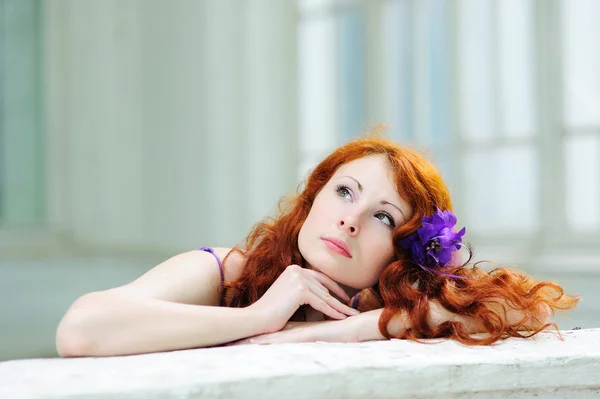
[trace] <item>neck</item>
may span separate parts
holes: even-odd
[[[361,290],[344,285],[340,283],[337,284],[340,285],[348,296],[348,297],[352,298],[353,297],[361,291]]]
[[[351,298],[361,291],[361,289],[358,289],[345,285],[334,280],[344,291],[347,295]],[[322,272],[314,268],[307,261],[306,263],[306,268],[322,273]],[[337,298],[337,294],[331,293],[333,296]],[[345,302],[345,301],[338,298],[341,302]],[[328,276],[329,277],[333,279],[332,277]]]

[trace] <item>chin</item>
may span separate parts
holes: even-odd
[[[340,273],[340,269],[344,269],[343,265],[340,264],[331,258],[321,260],[317,258],[312,262],[307,259],[307,263],[309,264],[311,269],[318,271],[324,274],[329,277],[337,283],[343,287],[347,287],[352,289],[359,290],[363,289],[363,284],[357,284],[345,273]]]
[[[337,283],[343,286],[358,290],[363,289],[352,282],[347,273],[348,269],[351,269],[351,265],[345,263],[343,258],[337,256],[331,253],[323,245],[323,249],[318,247],[323,244],[319,241],[314,246],[305,246],[305,242],[303,239],[301,230],[299,241],[299,249],[302,256],[310,269],[318,271],[333,279]],[[309,248],[313,250],[308,250]]]
[[[337,282],[339,282],[339,278],[344,276],[340,276],[337,272],[340,266],[336,264],[335,260],[328,256],[320,256],[316,255],[318,256],[306,257],[305,258],[311,269],[318,271],[326,275],[331,278]]]

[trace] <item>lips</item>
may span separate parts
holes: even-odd
[[[352,258],[351,252],[347,244],[342,240],[337,238],[331,237],[323,237],[322,239],[328,247],[337,253],[348,258]]]

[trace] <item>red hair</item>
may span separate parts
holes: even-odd
[[[258,300],[290,264],[307,267],[298,247],[299,232],[318,193],[341,165],[369,155],[382,154],[386,156],[395,175],[397,191],[412,208],[412,217],[404,224],[396,228],[393,235],[395,256],[391,264],[385,268],[376,286],[361,293],[361,311],[384,307],[379,323],[380,332],[389,339],[388,325],[393,316],[406,313],[409,327],[401,331],[395,338],[412,339],[448,337],[469,345],[486,345],[506,337],[529,337],[552,325],[540,323],[536,318],[544,308],[565,310],[573,307],[579,298],[564,294],[560,286],[551,282],[537,282],[524,273],[499,267],[489,273],[467,262],[448,271],[464,279],[455,279],[425,271],[410,261],[408,253],[397,244],[399,240],[413,233],[420,227],[423,216],[431,216],[437,207],[443,210],[453,210],[448,189],[438,170],[420,154],[373,133],[364,138],[353,141],[339,148],[318,164],[306,180],[304,188],[299,188],[297,195],[280,201],[278,215],[256,224],[245,241],[244,249],[236,247],[232,252],[238,252],[246,258],[246,264],[239,279],[226,285],[224,295],[228,306],[247,306]],[[430,303],[434,299],[447,310],[458,315],[470,316],[479,321],[488,334],[483,338],[473,338],[461,322],[446,322],[434,326],[430,321]],[[497,307],[485,305],[500,302],[525,314],[522,320],[511,324]],[[526,334],[521,331],[531,325],[536,326],[534,331]]]

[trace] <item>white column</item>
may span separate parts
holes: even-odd
[[[143,229],[141,208],[142,202],[142,149],[140,73],[142,67],[140,54],[141,42],[139,23],[140,2],[111,0],[101,2],[72,0],[67,2],[65,24],[67,49],[63,55],[66,64],[62,72],[62,97],[47,99],[65,102],[66,108],[64,113],[66,134],[65,173],[68,177],[67,192],[69,207],[65,217],[75,239],[84,243],[107,245],[138,244]]]
[[[252,79],[244,72],[243,57],[243,21],[244,5],[234,0],[205,0],[197,24],[202,27],[200,39],[203,46],[202,79],[202,90],[199,97],[201,107],[206,111],[200,127],[203,133],[203,142],[199,152],[203,157],[203,167],[201,172],[206,207],[195,211],[205,214],[206,222],[202,232],[203,242],[198,244],[230,246],[240,241],[247,228],[246,214],[251,195],[248,191],[243,170],[247,165],[245,148],[247,144],[247,138],[244,131],[243,106],[245,101],[243,86],[243,79]]]
[[[45,88],[43,100],[44,105],[43,116],[45,151],[45,170],[46,220],[54,231],[69,231],[70,199],[68,195],[68,185],[69,165],[67,161],[68,141],[67,123],[68,107],[66,93],[66,86],[68,79],[66,69],[68,64],[66,57],[69,45],[67,41],[67,15],[68,3],[62,1],[56,2],[42,2],[43,28],[43,47],[49,51],[45,52],[42,70],[42,78]]]
[[[386,107],[385,103],[386,93],[385,87],[387,83],[385,79],[385,38],[383,22],[383,0],[371,0],[365,3],[366,11],[366,32],[367,38],[366,61],[366,67],[367,83],[366,87],[367,105],[367,123],[366,128],[369,128],[376,124],[389,123],[386,119]]]
[[[38,34],[38,20],[39,7],[32,1],[9,1],[0,3],[0,90],[0,215],[1,221],[7,224],[38,223],[43,216],[43,195],[41,188],[41,162],[42,144],[39,133],[40,127],[39,111],[41,106],[40,95],[40,81],[38,77],[40,56]]]
[[[247,212],[247,223],[253,223],[276,212],[277,201],[283,195],[294,193],[297,185],[297,166],[300,152],[299,147],[297,113],[297,41],[296,37],[298,18],[295,2],[275,0],[256,0],[246,2],[244,41],[243,45],[245,58],[244,98],[246,106],[244,110],[247,147],[245,177],[251,197]]]
[[[140,71],[144,83],[142,87],[143,117],[143,162],[144,166],[143,209],[146,228],[144,236],[154,247],[173,248],[189,248],[211,243],[210,196],[218,193],[211,194],[209,176],[218,172],[218,164],[210,165],[209,157],[214,148],[210,148],[208,140],[213,133],[206,127],[206,119],[215,109],[214,104],[206,100],[206,83],[204,63],[207,59],[204,19],[205,1],[182,0],[174,1],[151,0],[143,2],[142,12],[143,28],[143,67]]]
[[[563,105],[562,38],[560,11],[560,0],[535,0],[535,50],[536,102],[538,106],[539,133],[537,137],[540,153],[541,176],[540,215],[544,216],[540,221],[538,237],[536,245],[538,250],[546,250],[560,247],[565,237],[563,231],[566,222],[564,189],[565,185],[565,173],[561,137],[564,122]]]
[[[295,3],[270,0],[253,0],[242,3],[232,0],[182,0],[167,2],[158,0],[102,1],[67,0],[46,3],[46,45],[50,54],[45,68],[49,91],[46,96],[49,149],[48,173],[51,220],[55,226],[62,226],[73,235],[76,242],[94,247],[112,247],[180,249],[203,245],[234,245],[245,237],[250,226],[263,217],[272,214],[279,196],[290,193],[297,183],[296,60],[296,36]]]

